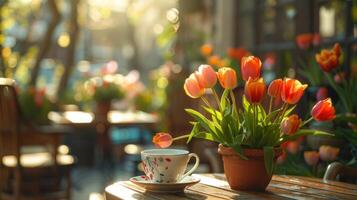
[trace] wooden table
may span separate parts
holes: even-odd
[[[260,192],[234,191],[230,189],[223,174],[194,174],[193,176],[198,177],[202,180],[197,184],[185,189],[185,193],[172,194],[152,193],[145,193],[145,190],[129,181],[121,181],[113,184],[105,188],[105,194],[106,200],[131,199],[147,199],[151,200],[162,199],[174,200],[193,199],[265,199],[332,199],[350,199],[357,200],[357,185],[333,181],[325,181],[320,179],[305,177],[292,176],[274,175],[270,184],[268,187],[266,192]]]

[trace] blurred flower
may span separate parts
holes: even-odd
[[[238,62],[241,62],[241,59],[246,56],[249,56],[250,54],[250,52],[243,48],[228,48],[227,50],[227,54],[229,58],[234,59]]]
[[[227,67],[222,67],[224,68],[220,68],[217,73],[217,76],[222,87],[226,89],[232,89],[236,87],[237,85],[237,78],[235,70],[232,69]]]
[[[321,42],[321,37],[319,33],[314,33],[313,35],[312,44],[315,46],[319,46]]]
[[[278,163],[276,164],[282,164],[286,159],[286,152],[284,151],[282,151],[282,154],[278,157],[276,162]]]
[[[299,101],[303,94],[305,89],[307,88],[307,84],[301,84],[299,80],[295,79],[285,78],[283,82],[282,89],[281,97],[284,102],[290,104],[295,104]]]
[[[252,79],[256,79],[260,77],[261,66],[262,64],[259,58],[257,57],[251,56],[247,56],[249,57],[243,57],[241,63],[241,71],[243,80],[246,81],[251,77]]]
[[[184,89],[187,95],[191,97],[192,98],[197,98],[201,97],[204,93],[204,88],[203,88],[200,86],[198,81],[194,73],[192,73],[185,81],[184,85]]]
[[[313,34],[309,33],[303,33],[305,34],[300,34],[296,36],[296,43],[299,48],[303,50],[305,50],[309,48],[314,38]]]
[[[211,44],[206,44],[202,45],[200,49],[201,55],[205,56],[206,57],[210,56],[213,52],[213,48]]]
[[[324,161],[332,161],[336,160],[337,157],[339,153],[340,149],[338,148],[326,145],[322,145],[321,147],[320,145],[319,151],[320,159]]]
[[[118,67],[118,65],[116,61],[110,61],[107,63],[103,66],[102,65],[101,72],[102,75],[113,74],[117,71]]]
[[[296,154],[299,150],[300,146],[300,142],[298,141],[289,141],[287,144],[286,148],[288,152],[292,154]]]
[[[281,93],[283,82],[283,80],[281,79],[276,79],[274,80],[270,83],[270,84],[268,88],[268,92],[269,96],[276,98],[280,98],[281,97]]]
[[[261,102],[265,94],[266,90],[266,86],[264,82],[263,78],[256,79],[252,79],[251,76],[246,83],[244,92],[245,96],[250,103],[257,103]]]
[[[202,88],[211,88],[216,84],[217,80],[217,75],[216,73],[210,65],[200,65],[197,72],[195,72],[196,77],[199,83]]]
[[[319,53],[321,54],[316,54],[315,57],[317,62],[320,66],[323,71],[328,72],[329,72],[339,66],[339,59],[341,52],[341,48],[339,44],[337,42],[332,49],[330,50],[324,49]]]
[[[328,89],[325,87],[320,87],[317,92],[316,95],[316,97],[317,101],[318,101],[328,98]]]
[[[220,57],[216,55],[211,55],[213,56],[208,57],[208,64],[213,65],[211,66],[221,67],[222,61]]]
[[[173,141],[173,140],[172,136],[168,133],[167,133],[159,132],[161,133],[156,133],[152,140],[152,141],[155,145],[157,147],[162,148],[166,148],[170,146],[171,146],[171,145]]]
[[[340,73],[336,73],[334,77],[335,82],[339,84],[342,83],[342,82],[345,78],[346,75],[345,72],[338,72]]]
[[[294,114],[288,117],[284,118],[281,124],[281,129],[282,133],[283,133],[287,135],[291,135],[295,133],[296,133],[300,126],[302,122],[298,115]]]
[[[335,117],[335,110],[334,106],[333,106],[330,98],[326,98],[328,99],[318,101],[314,106],[311,111],[311,114],[313,118],[317,121],[329,121],[334,119]]]
[[[304,154],[304,158],[306,163],[311,166],[315,166],[318,163],[319,159],[319,153],[316,151],[305,151]]]

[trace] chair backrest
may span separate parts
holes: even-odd
[[[16,91],[14,86],[15,82],[14,80],[6,78],[0,78],[0,159],[0,163],[2,163],[2,157],[5,155],[14,155],[19,158],[19,135],[18,137],[19,131],[19,104],[18,104]]]
[[[340,176],[341,181],[356,183],[357,179],[357,169],[352,167],[346,166],[338,162],[332,162],[328,167],[324,175],[323,179],[326,180],[338,180],[338,176]]]

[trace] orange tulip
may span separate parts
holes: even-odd
[[[212,45],[209,44],[205,44],[201,46],[200,50],[202,55],[206,57],[210,56],[213,52],[213,48]]]
[[[261,65],[262,65],[261,60],[257,57],[251,56],[247,56],[249,57],[243,57],[241,61],[241,71],[243,80],[246,81],[251,77],[252,79],[256,79],[260,77]]]
[[[294,114],[286,118],[284,118],[281,124],[281,129],[282,133],[286,134],[287,135],[291,135],[295,133],[299,128],[302,122],[302,120],[297,116],[299,115]]]
[[[276,79],[274,80],[270,83],[270,84],[268,88],[268,92],[269,96],[276,98],[281,96],[281,93],[283,81],[282,79]]]
[[[255,79],[249,78],[245,85],[245,96],[250,103],[257,103],[261,102],[265,94],[266,88],[263,78]]]
[[[249,51],[245,50],[247,49],[241,48],[228,48],[227,50],[227,54],[229,58],[237,60],[239,63],[243,57],[246,56],[250,55]]]
[[[220,57],[216,55],[213,55],[209,57],[208,60],[208,64],[213,65],[211,66],[221,67],[222,61]]]
[[[217,75],[219,81],[222,87],[226,89],[232,89],[236,87],[237,85],[237,78],[235,70],[231,69],[233,68],[223,67],[218,70]]]
[[[316,97],[317,101],[318,101],[328,98],[328,89],[325,87],[320,87],[317,92],[316,95]]]
[[[191,97],[192,98],[198,98],[202,96],[204,92],[204,88],[201,87],[195,75],[196,74],[191,74],[185,81],[184,85],[184,89],[187,95]]]
[[[312,43],[314,38],[313,34],[309,33],[303,33],[305,34],[300,34],[296,37],[296,41],[297,45],[300,49],[305,50],[310,47],[311,43]]]
[[[287,143],[287,147],[286,148],[289,153],[294,154],[298,153],[298,152],[300,148],[300,142],[296,141],[291,141]]]
[[[320,159],[324,161],[332,161],[336,160],[340,150],[339,148],[334,147],[326,145],[322,145],[321,147],[320,145],[319,151]]]
[[[217,81],[217,77],[216,73],[210,65],[200,65],[197,72],[195,72],[195,74],[200,86],[203,88],[211,88],[215,85]]]
[[[168,133],[167,133],[159,132],[161,133],[156,133],[152,140],[152,141],[155,145],[157,147],[162,148],[166,148],[170,146],[171,146],[171,145],[173,141],[173,140],[172,136]]]
[[[311,166],[315,166],[318,163],[319,159],[319,153],[316,151],[305,151],[304,154],[304,158],[306,163]]]
[[[285,78],[283,82],[281,96],[282,100],[286,103],[291,104],[295,104],[299,101],[303,94],[305,89],[307,88],[307,84],[302,84],[297,80],[295,79]]]
[[[341,48],[339,44],[337,42],[331,50],[324,49],[319,53],[321,54],[316,54],[315,57],[318,64],[320,65],[321,69],[325,71],[325,72],[329,72],[339,66],[339,58],[341,54]]]
[[[313,118],[317,121],[329,121],[334,119],[335,117],[335,110],[334,106],[333,106],[330,98],[326,98],[328,99],[318,101],[314,106],[312,109],[311,114]]]

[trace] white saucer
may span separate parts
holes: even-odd
[[[185,188],[193,185],[201,181],[200,180],[200,179],[196,177],[188,176],[183,179],[179,182],[175,183],[156,183],[149,181],[147,177],[144,175],[140,176],[137,176],[130,178],[130,181],[135,184],[142,187],[147,191],[152,192],[183,192]]]

